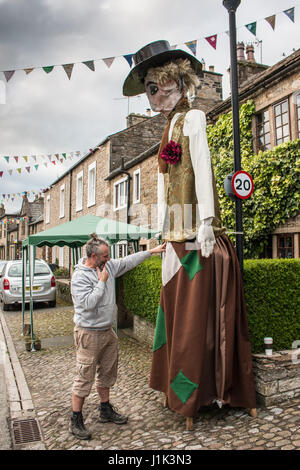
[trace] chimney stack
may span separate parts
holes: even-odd
[[[254,46],[252,45],[247,45],[246,50],[247,57],[247,61],[254,63],[256,63],[254,56]]]
[[[244,50],[245,50],[245,46],[243,42],[239,42],[238,44],[237,42],[237,61],[245,61]]]

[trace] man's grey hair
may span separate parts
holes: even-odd
[[[106,240],[99,238],[98,237],[96,233],[92,233],[91,235],[91,239],[87,242],[86,247],[86,254],[88,258],[92,256],[92,254],[96,254],[97,255],[101,254],[102,250],[102,246],[104,245],[109,247],[109,245]]]

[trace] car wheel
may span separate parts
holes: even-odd
[[[10,304],[5,304],[3,301],[3,311],[8,311],[10,306],[8,305]]]
[[[56,307],[56,300],[52,300],[54,301],[49,301],[49,306],[52,308]]]

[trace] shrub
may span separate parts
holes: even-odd
[[[55,270],[54,273],[53,273],[56,278],[65,278],[63,279],[67,278],[68,280],[69,276],[69,270],[66,268],[59,268]]]
[[[244,285],[250,336],[253,353],[259,353],[264,351],[264,336],[273,336],[274,350],[291,349],[293,341],[300,340],[300,305],[299,296],[300,274],[300,259],[275,259],[271,260],[264,259],[260,260],[244,260]],[[149,320],[155,323],[160,296],[161,282],[161,257],[154,257],[147,260],[123,276],[124,300],[125,306],[131,313]]]

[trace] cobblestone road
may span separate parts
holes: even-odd
[[[258,408],[258,419],[249,417],[248,410],[224,407],[220,410],[216,407],[201,408],[197,417],[194,421],[194,431],[185,431],[185,418],[162,407],[163,395],[147,387],[151,360],[151,349],[120,333],[119,349],[120,353],[118,382],[111,390],[111,401],[121,413],[129,415],[128,424],[120,426],[110,423],[98,423],[98,399],[95,387],[86,401],[83,412],[86,425],[92,433],[92,439],[88,441],[81,441],[69,434],[68,429],[71,410],[71,392],[75,363],[75,351],[71,341],[73,326],[72,318],[74,310],[69,306],[61,306],[54,309],[40,308],[34,312],[35,330],[42,340],[42,350],[35,353],[25,351],[24,344],[20,336],[21,326],[21,312],[5,312],[5,317],[17,351],[34,403],[36,412],[41,428],[46,448],[58,450],[67,449],[108,449],[112,450],[177,449],[187,450],[200,449],[250,449],[289,450],[300,449],[300,399],[274,408]]]

